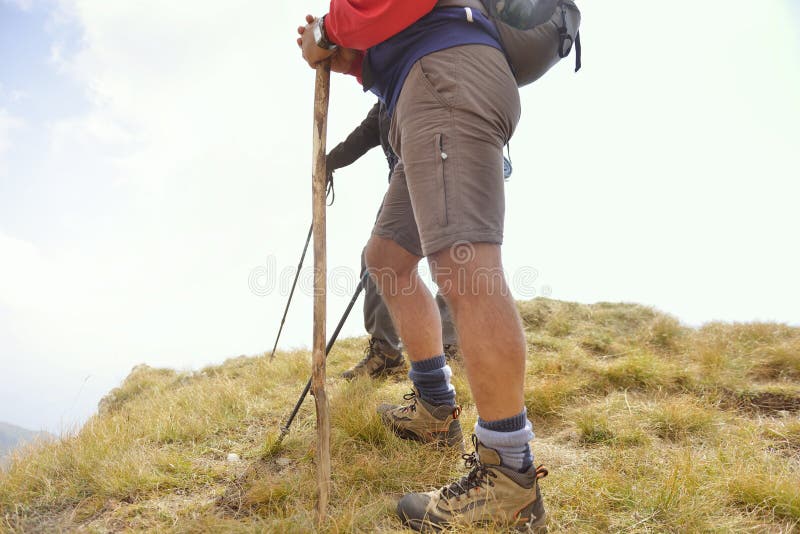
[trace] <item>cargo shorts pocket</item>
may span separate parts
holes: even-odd
[[[447,197],[446,170],[451,164],[448,164],[448,155],[445,149],[445,141],[444,134],[438,133],[434,135],[434,150],[435,172],[434,177],[436,185],[436,202],[439,213],[438,221],[440,226],[448,226]]]

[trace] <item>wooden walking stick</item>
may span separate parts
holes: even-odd
[[[325,389],[326,371],[325,355],[326,329],[326,151],[327,119],[330,85],[330,61],[325,61],[316,68],[313,139],[313,199],[314,275],[312,393],[315,397],[317,430],[317,487],[316,517],[318,526],[323,526],[329,500],[331,467],[330,452],[330,422],[328,402]]]

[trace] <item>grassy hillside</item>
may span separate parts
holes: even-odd
[[[533,452],[551,471],[541,485],[550,515],[550,532],[695,532],[702,531],[797,532],[800,520],[800,329],[778,324],[710,324],[695,330],[649,308],[626,304],[582,305],[539,299],[519,304],[527,333],[529,359],[526,401],[537,435]],[[274,445],[280,425],[302,389],[310,369],[307,352],[279,353],[272,365],[263,358],[239,358],[190,374],[139,366],[103,403],[101,413],[91,419],[77,435],[24,452],[0,478],[0,530],[21,531],[80,530],[84,531],[233,532],[308,532],[313,526],[315,422],[313,400],[308,400],[283,446]],[[399,399],[408,388],[404,379],[344,381],[332,377],[328,385],[332,408],[333,490],[329,532],[389,532],[401,530],[393,512],[397,497],[405,491],[440,485],[463,470],[458,451],[440,451],[397,439],[383,428],[373,409],[381,399]],[[340,341],[329,360],[329,374],[334,377],[361,356],[363,338]],[[466,431],[473,426],[477,415],[461,368],[453,367]],[[227,461],[229,453],[239,454],[241,462]]]

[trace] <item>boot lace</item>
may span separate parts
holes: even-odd
[[[412,401],[412,403],[408,405],[402,407],[398,410],[403,413],[409,412],[416,412],[417,398],[416,394],[414,390],[413,390],[403,396],[403,399],[407,401]]]
[[[465,466],[470,470],[468,474],[457,481],[450,484],[444,487],[439,491],[442,498],[447,499],[454,498],[458,499],[462,495],[467,494],[471,489],[480,487],[487,483],[491,486],[495,485],[491,479],[498,476],[481,462],[477,456],[477,452],[468,454],[463,454],[462,457],[465,462]],[[477,437],[473,434],[472,439],[475,451],[477,451]]]
[[[364,368],[367,364],[374,356],[377,351],[377,339],[370,339],[368,345],[364,351],[364,356],[362,360],[355,365],[354,369],[360,369]]]

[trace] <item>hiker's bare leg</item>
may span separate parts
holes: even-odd
[[[458,245],[465,249],[445,249],[432,255],[429,259],[434,277],[451,308],[458,333],[468,379],[480,417],[485,420],[497,420],[515,416],[523,410],[524,402],[523,395],[526,343],[519,315],[503,275],[500,244],[476,243],[468,245]]]
[[[373,235],[367,245],[366,256],[367,264],[389,310],[411,361],[422,361],[443,353],[441,323],[438,308],[432,295],[420,278],[417,269],[421,257],[412,254],[390,239]]]

